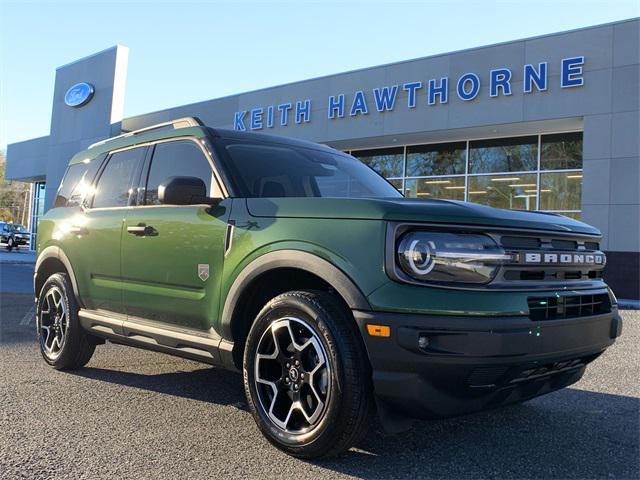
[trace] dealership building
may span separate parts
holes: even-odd
[[[196,116],[209,126],[289,136],[323,143],[348,152],[377,170],[408,197],[462,200],[511,209],[541,210],[578,218],[599,228],[605,236],[601,245],[608,257],[606,276],[620,298],[640,298],[640,209],[639,108],[640,18],[384,65],[229,96],[123,119],[125,83],[128,49],[117,46],[57,68],[49,136],[8,145],[7,178],[33,183],[30,229],[37,236],[37,220],[50,207],[69,159],[78,151],[103,138],[181,117]]]

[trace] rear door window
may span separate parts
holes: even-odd
[[[112,154],[108,160],[106,165],[99,178],[95,187],[92,208],[123,207],[129,205],[129,200],[132,194],[132,186],[137,172],[139,177],[139,171],[140,165],[146,151],[146,147],[140,147],[121,151]]]

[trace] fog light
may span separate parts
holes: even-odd
[[[424,349],[428,347],[429,345],[429,337],[426,335],[423,334],[419,336],[418,344],[419,348]]]

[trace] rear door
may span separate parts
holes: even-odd
[[[213,164],[196,139],[180,139],[158,143],[154,146],[140,183],[139,205],[127,212],[122,243],[122,266],[124,307],[129,320],[135,322],[153,321],[172,326],[205,331],[209,330],[219,302],[221,273],[224,254],[224,239],[232,200],[224,200],[216,207],[205,205],[161,205],[158,199],[158,186],[170,176],[189,176],[201,178],[207,186],[207,196],[222,198],[221,190],[213,172]]]
[[[131,203],[136,199],[133,184],[137,184],[147,147],[137,147],[112,152],[98,174],[91,193],[85,200],[84,208],[78,210],[78,214],[69,219],[68,229],[71,234],[64,241],[64,250],[73,265],[82,300],[86,308],[115,313],[123,313],[121,278],[121,243],[125,214]]]

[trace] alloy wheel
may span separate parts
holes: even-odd
[[[61,290],[56,286],[52,286],[45,294],[38,317],[38,327],[40,331],[40,337],[41,347],[48,357],[53,359],[59,356],[65,342],[68,324],[68,311]]]
[[[303,434],[314,428],[322,418],[329,400],[331,384],[330,380],[331,370],[330,360],[319,337],[308,323],[299,318],[286,317],[273,321],[260,339],[254,364],[254,381],[260,406],[274,425],[290,434]]]

